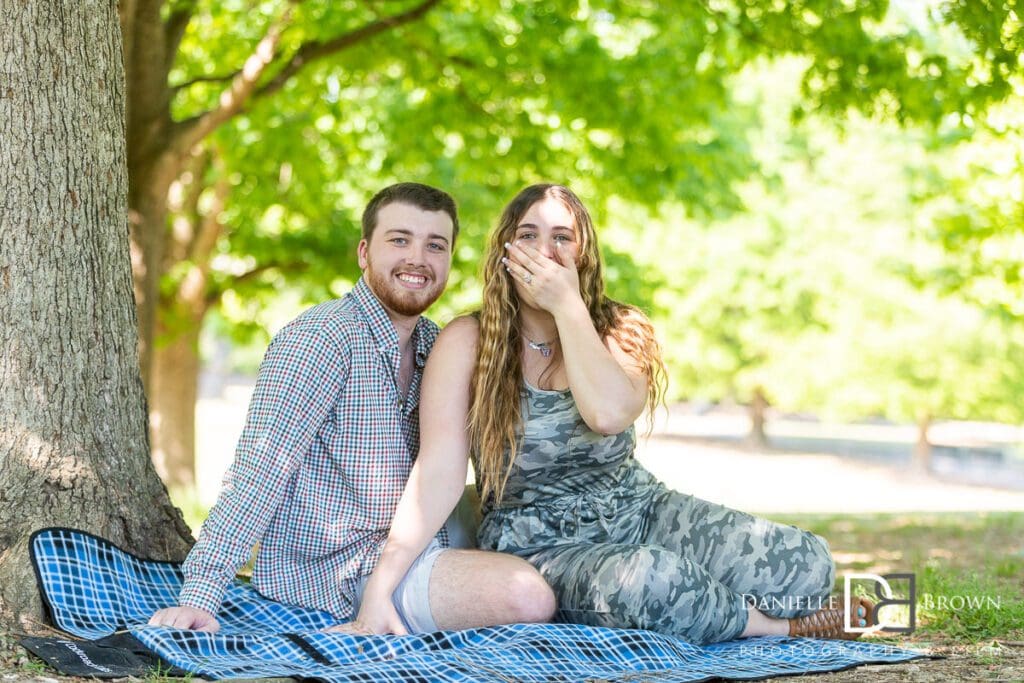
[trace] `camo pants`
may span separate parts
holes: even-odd
[[[535,565],[556,592],[561,620],[592,625],[648,629],[702,644],[734,639],[746,628],[748,603],[769,616],[791,617],[814,613],[828,598],[834,579],[834,566],[826,541],[809,532],[764,520],[668,489],[634,459],[635,433],[632,428],[613,436],[596,433],[582,419],[571,391],[546,391],[524,384],[519,445],[500,504],[485,500],[478,536],[479,547],[518,555]]]
[[[676,636],[700,645],[737,638],[746,627],[748,603],[772,617],[793,617],[813,613],[827,599],[834,581],[834,566],[827,543],[822,538],[792,526],[778,524],[655,485],[592,492],[513,509],[492,509],[483,526],[497,532],[497,549],[517,553],[536,566],[557,594],[560,620],[591,625],[645,629]]]

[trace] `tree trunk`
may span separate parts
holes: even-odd
[[[0,341],[0,549],[0,629],[35,631],[43,615],[28,557],[27,540],[32,531],[45,526],[73,526],[100,535],[136,554],[157,558],[182,559],[193,539],[150,462],[146,432],[147,419],[138,362],[136,322],[128,247],[124,74],[116,3],[105,0],[55,0],[51,2],[0,1],[0,176],[5,184],[0,206]]]
[[[146,395],[151,397],[153,366],[153,350],[158,318],[159,292],[167,229],[166,193],[170,183],[162,178],[150,178],[148,173],[140,172],[132,176],[133,184],[138,183],[141,187],[133,188],[129,196],[131,221],[130,225],[131,255],[135,299],[137,307],[140,371]]]
[[[164,254],[167,235],[167,191],[181,169],[180,153],[172,151],[170,102],[172,94],[166,76],[174,58],[162,16],[162,2],[132,2],[124,6],[119,18],[125,40],[124,62],[126,66],[127,99],[126,106],[127,161],[129,177],[128,198],[132,263],[138,319],[140,368],[144,388],[149,396],[152,370],[152,351],[157,322],[160,279],[163,274]]]
[[[912,459],[914,469],[925,474],[931,471],[931,462],[932,446],[929,439],[929,431],[932,418],[929,413],[922,413],[919,417],[917,423],[918,431]]]
[[[769,405],[767,398],[762,387],[758,386],[754,390],[753,396],[749,407],[749,411],[751,423],[751,427],[748,439],[752,445],[758,448],[765,448],[769,445],[765,429],[766,421],[766,411]]]
[[[195,414],[200,363],[198,347],[202,318],[194,319],[190,315],[187,321],[178,321],[181,329],[171,332],[162,324],[153,351],[153,372],[150,396],[150,423],[153,442],[153,461],[162,480],[169,488],[192,487],[195,483]]]
[[[198,344],[205,314],[218,299],[210,290],[209,274],[213,255],[224,226],[219,220],[231,188],[213,149],[196,149],[186,161],[184,171],[174,183],[166,206],[173,218],[173,227],[168,236],[164,272],[178,264],[179,278],[173,293],[165,293],[159,303],[156,335],[152,347],[153,371],[150,389],[150,426],[153,443],[153,459],[161,478],[172,488],[195,486],[195,414],[200,364]],[[212,168],[217,170],[218,180],[206,186],[207,173]],[[182,272],[181,263],[191,264]],[[208,201],[200,202],[205,192]]]

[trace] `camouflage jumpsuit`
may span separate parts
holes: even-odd
[[[536,566],[557,594],[560,620],[593,625],[646,629],[680,637],[699,645],[736,638],[746,626],[748,601],[772,617],[793,617],[813,613],[831,592],[835,570],[827,542],[810,532],[760,519],[668,489],[634,460],[634,428],[610,437],[597,434],[583,422],[570,391],[545,391],[526,386],[523,391],[524,430],[519,436],[519,451],[501,503],[486,501],[478,535],[479,547],[517,554]]]

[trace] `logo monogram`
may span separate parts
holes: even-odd
[[[916,629],[916,582],[914,573],[897,573],[882,575],[870,573],[849,573],[844,576],[844,630],[849,633],[873,633],[878,632],[911,634]],[[874,592],[878,599],[869,620],[877,623],[872,626],[852,626],[850,608],[851,586],[852,580],[871,580],[875,586]],[[883,621],[879,615],[882,608],[892,605],[909,605],[909,624],[903,625]],[[906,599],[895,599],[889,580],[904,579],[908,581],[909,595]]]

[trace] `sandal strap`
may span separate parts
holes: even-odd
[[[843,608],[827,608],[803,617],[789,619],[789,635],[793,637],[805,637],[823,639],[839,639],[850,640],[859,638],[861,633],[849,633],[845,631],[845,616]],[[852,613],[858,607],[864,608],[866,620],[870,623],[874,605],[869,599],[858,597],[854,597],[851,601],[850,608]]]
[[[790,619],[789,636],[828,639],[841,638],[845,635],[853,635],[844,633],[844,617],[843,610],[834,608],[820,610],[812,614],[803,617]]]

